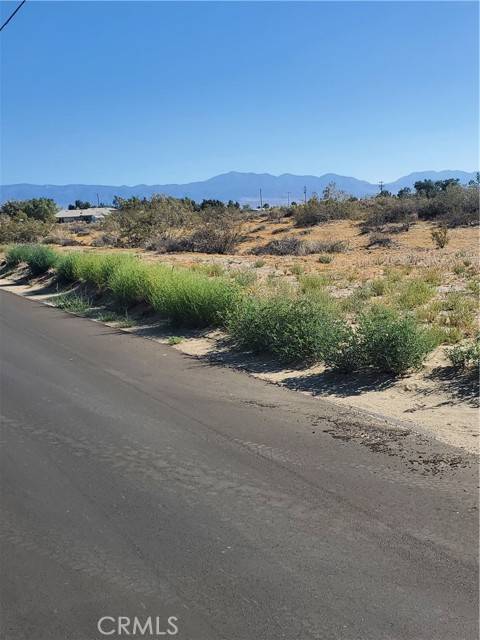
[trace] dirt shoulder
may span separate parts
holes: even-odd
[[[442,349],[438,349],[430,356],[422,370],[399,379],[374,374],[334,375],[319,367],[296,369],[285,368],[272,361],[245,353],[232,350],[221,333],[194,331],[189,332],[173,331],[163,323],[149,322],[139,316],[137,321],[124,330],[161,343],[169,343],[174,335],[179,342],[172,347],[190,356],[202,359],[218,366],[225,366],[241,370],[257,378],[315,397],[329,400],[340,408],[355,408],[362,413],[385,421],[400,434],[406,430],[422,434],[469,453],[478,453],[479,442],[478,413],[478,380],[472,377],[460,376],[448,365]],[[28,283],[22,280],[2,279],[0,285],[2,289],[46,303],[55,292],[46,281]],[[368,433],[346,435],[343,429],[344,437],[363,437],[368,441]],[[116,326],[116,322],[108,322],[112,326]]]

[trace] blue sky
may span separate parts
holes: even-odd
[[[330,171],[373,181],[389,181],[414,170],[441,169],[475,170],[478,165],[478,4],[458,2],[279,2],[216,3],[204,2],[38,2],[29,0],[1,34],[2,60],[2,182],[134,184],[180,182],[202,179],[230,170],[319,175]],[[17,4],[2,1],[1,16],[5,17]]]

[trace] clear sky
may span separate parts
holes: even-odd
[[[117,184],[185,182],[209,177],[229,170],[281,173],[316,174],[334,172],[374,181],[389,181],[414,170],[441,169],[475,170],[478,166],[478,3],[457,2],[264,2],[41,2],[29,0],[0,35],[2,51],[1,107],[2,145],[2,183],[26,182],[63,184],[71,182]],[[4,19],[17,3],[2,2],[1,15]]]

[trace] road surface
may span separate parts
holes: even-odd
[[[146,637],[174,637],[189,640],[310,640],[472,640],[477,637],[477,523],[475,469],[470,466],[434,474],[385,449],[376,450],[332,435],[332,426],[349,421],[328,403],[255,380],[243,373],[208,365],[180,354],[175,350],[1,291],[1,411],[2,415],[1,502],[1,637],[6,640],[90,640],[125,637],[137,623],[146,624]],[[423,456],[428,458],[430,444],[423,442]]]

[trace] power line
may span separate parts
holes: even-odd
[[[24,4],[25,4],[26,0],[22,0],[22,1],[11,14],[6,21],[2,24],[0,28],[0,32],[3,30],[16,14]]]

